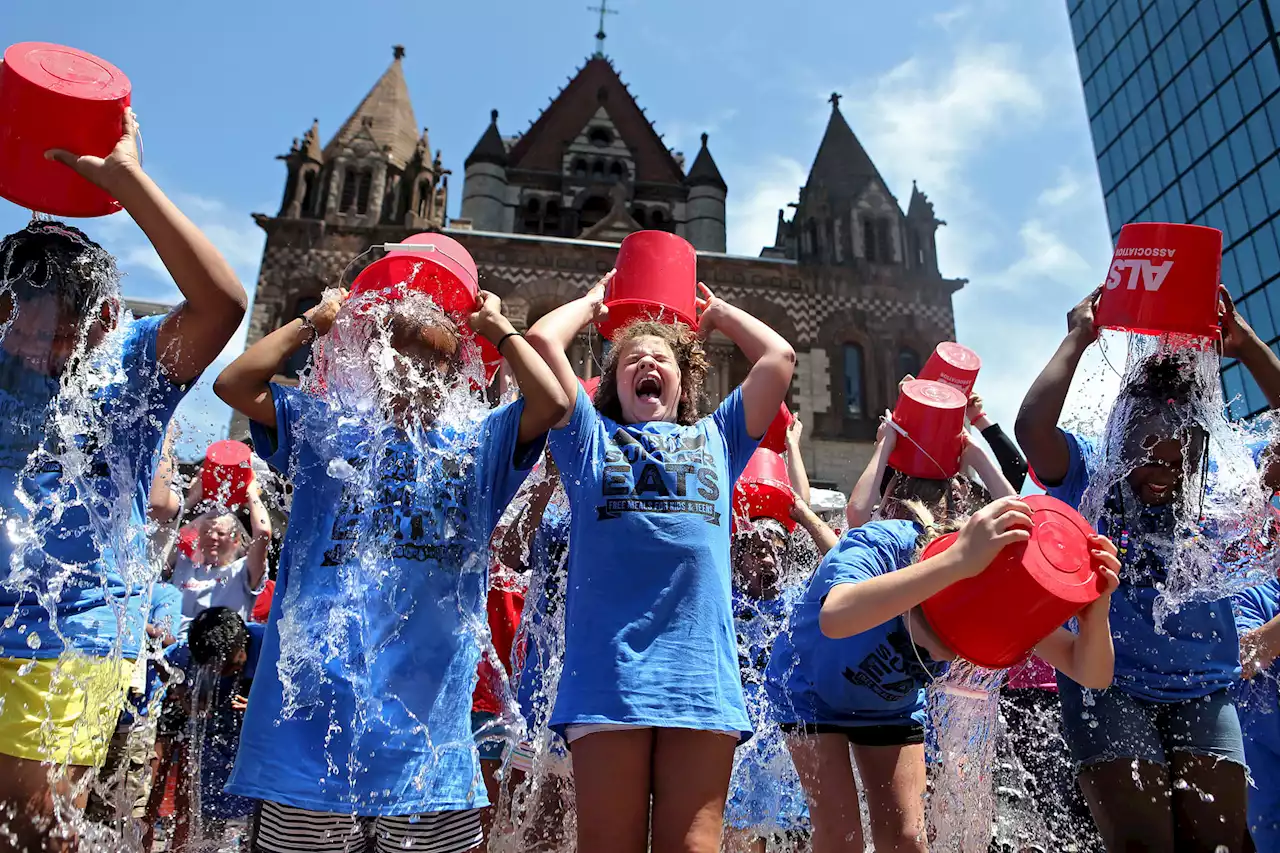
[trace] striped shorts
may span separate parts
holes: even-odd
[[[416,815],[368,817],[317,812],[264,801],[260,804],[253,821],[251,853],[404,853],[463,853],[479,846],[483,840],[479,809],[428,813]]]

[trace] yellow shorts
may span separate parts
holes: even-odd
[[[39,660],[0,658],[0,753],[24,759],[96,767],[103,763],[130,685],[134,661],[69,655],[58,658]]]

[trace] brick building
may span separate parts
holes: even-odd
[[[498,294],[516,328],[525,328],[554,306],[581,294],[611,267],[620,239],[643,228],[674,231],[698,248],[699,276],[720,296],[768,322],[794,345],[799,360],[789,402],[806,424],[806,458],[814,484],[848,489],[868,456],[878,413],[893,404],[900,375],[915,371],[937,342],[955,337],[951,295],[965,282],[941,277],[934,235],[940,223],[925,195],[914,187],[905,214],[843,116],[833,94],[829,122],[790,219],[779,210],[775,243],[755,257],[726,255],[726,185],[704,137],[687,171],[683,155],[669,150],[602,51],[589,58],[525,133],[504,137],[496,110],[466,160],[460,218],[447,218],[450,172],[416,122],[402,68],[406,51],[396,46],[392,62],[357,108],[322,148],[318,121],[281,158],[287,167],[284,194],[278,214],[254,216],[267,235],[249,330],[250,343],[317,303],[324,288],[347,283],[382,251],[370,248],[425,230],[442,230],[465,244],[478,263],[482,286]],[[717,401],[745,376],[748,366],[727,340],[711,340],[710,397]],[[572,356],[582,376],[597,373],[602,344],[594,332],[582,337]],[[308,353],[300,353],[288,367],[294,376]]]

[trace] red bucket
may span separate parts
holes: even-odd
[[[774,519],[785,525],[788,531],[793,530],[796,525],[790,514],[795,499],[785,461],[775,452],[762,448],[754,453],[737,482],[734,491],[734,516],[749,519],[765,517]]]
[[[943,342],[938,344],[916,379],[936,381],[955,387],[967,396],[971,394],[981,367],[981,360],[972,350],[954,342]]]
[[[1159,223],[1132,223],[1122,226],[1109,274],[1095,312],[1096,326],[1146,334],[1172,333],[1215,339],[1220,337],[1218,308],[1223,234],[1217,229],[1194,225]]]
[[[119,212],[121,205],[110,195],[64,165],[44,158],[46,150],[58,148],[80,155],[108,156],[122,137],[124,112],[131,102],[131,84],[123,72],[104,60],[76,49],[47,43],[30,42],[10,45],[0,66],[0,196],[22,207],[60,217],[97,217]]]
[[[1094,532],[1079,513],[1063,502],[1042,494],[1023,499],[1033,509],[1033,528],[1031,541],[1006,546],[980,575],[956,582],[922,603],[925,617],[943,642],[959,656],[988,669],[1008,668],[1024,658],[1032,648],[1100,596],[1100,579],[1092,563],[1088,538]],[[959,535],[952,533],[932,541],[922,554],[924,560],[947,549]]]
[[[784,402],[780,407],[778,413],[760,442],[759,447],[770,450],[776,453],[782,453],[787,449],[786,442],[786,434],[794,419]]]
[[[928,380],[913,380],[903,384],[892,419],[900,432],[887,464],[904,475],[932,479],[948,479],[959,473],[965,412],[968,401],[967,395],[950,385]]]
[[[224,439],[209,446],[202,468],[202,485],[205,498],[221,501],[230,507],[240,506],[247,501],[247,490],[253,479],[250,448],[241,442]]]
[[[597,327],[604,337],[611,340],[615,333],[633,321],[648,319],[669,323],[680,322],[696,330],[697,324],[696,304],[697,284],[696,251],[690,243],[677,235],[665,232],[648,230],[631,233],[622,241],[615,264],[616,271],[604,299],[609,311],[604,321]]]

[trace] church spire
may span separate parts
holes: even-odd
[[[874,164],[842,114],[839,105],[842,95],[833,92],[828,102],[833,106],[827,127],[812,165],[806,185],[806,191],[813,191],[821,187],[829,197],[854,198],[872,179],[884,184]]]
[[[599,21],[598,30],[596,34],[596,50],[594,56],[600,58],[605,57],[604,48],[606,36],[605,25],[606,15],[612,14],[616,15],[620,13],[616,10],[608,9],[607,4],[608,0],[600,0],[600,6],[588,6],[588,11],[599,12]]]
[[[403,46],[393,46],[393,61],[323,150],[326,159],[351,143],[356,137],[367,133],[379,149],[386,150],[393,164],[402,168],[412,158],[419,141],[418,123],[415,118],[402,66],[405,50]]]
[[[687,175],[687,183],[691,186],[711,186],[723,191],[728,189],[708,147],[708,134],[704,132],[701,136],[701,147]]]

